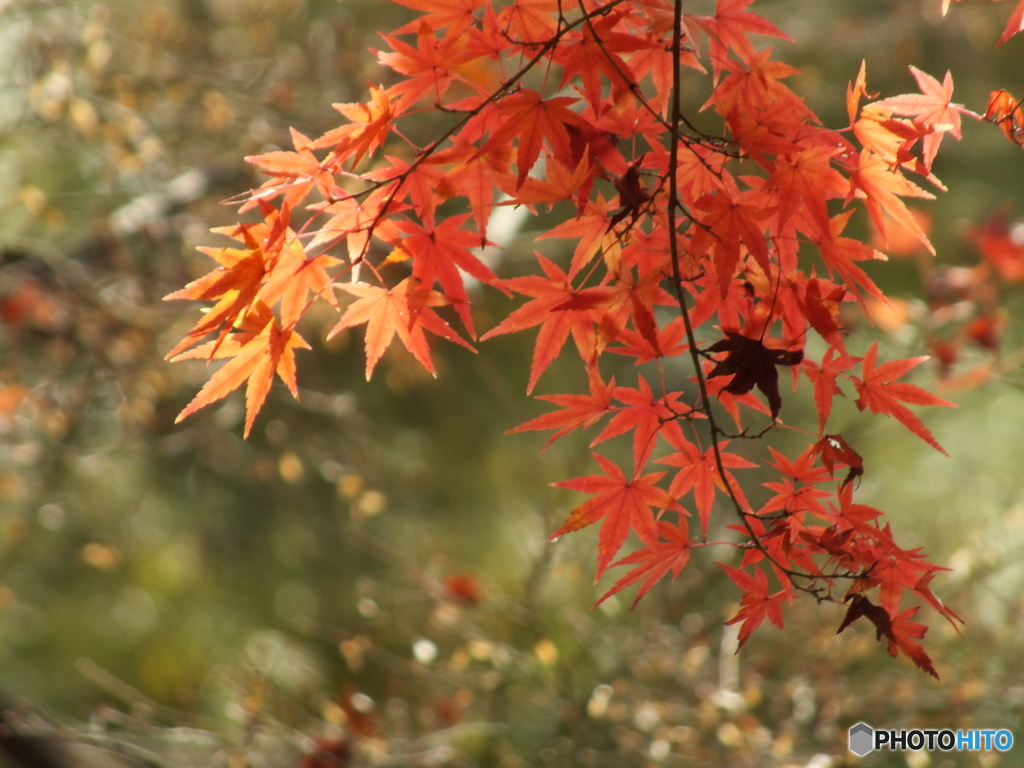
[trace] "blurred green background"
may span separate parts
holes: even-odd
[[[159,299],[209,268],[194,246],[213,242],[208,228],[235,221],[221,201],[260,182],[241,158],[287,144],[290,125],[313,137],[333,126],[332,102],[359,100],[367,82],[387,77],[365,51],[410,15],[398,6],[364,0],[6,1],[0,5],[0,692],[50,723],[84,723],[115,741],[144,743],[170,765],[295,765],[308,753],[305,765],[668,766],[1017,765],[1020,747],[1005,755],[881,754],[857,762],[846,750],[846,729],[860,719],[886,727],[1008,728],[1024,738],[1019,630],[1024,604],[1024,512],[1021,478],[1024,376],[1012,366],[1024,341],[1020,290],[999,289],[1008,319],[998,349],[959,360],[952,375],[998,356],[998,374],[979,387],[940,392],[957,400],[960,409],[928,412],[925,419],[953,456],[945,459],[890,421],[860,418],[851,403],[837,405],[837,427],[863,454],[867,471],[857,498],[887,510],[904,546],[922,546],[953,569],[935,588],[968,622],[959,636],[930,614],[928,643],[941,683],[888,656],[864,626],[835,636],[842,608],[796,605],[783,632],[766,626],[735,656],[733,631],[722,626],[732,586],[707,559],[696,557],[677,584],[659,586],[631,613],[631,594],[590,609],[611,582],[593,586],[593,532],[546,543],[576,499],[547,483],[592,472],[585,439],[567,440],[538,456],[546,436],[502,434],[545,408],[524,398],[531,339],[496,339],[475,355],[439,348],[440,381],[434,381],[401,353],[388,356],[371,385],[364,382],[361,338],[344,335],[299,357],[300,404],[275,388],[248,441],[242,441],[243,398],[237,394],[175,426],[172,421],[207,377],[202,363],[167,365],[162,357],[193,323],[195,309]],[[937,77],[953,70],[958,101],[981,113],[994,87],[1024,92],[1024,39],[993,50],[1009,6],[965,2],[940,19],[940,0],[765,1],[753,6],[799,41],[775,47],[803,72],[792,84],[829,125],[845,125],[845,88],[865,58],[869,88],[888,96],[913,90],[910,63]],[[1024,155],[994,127],[966,119],[962,144],[945,143],[934,172],[951,190],[927,206],[940,265],[973,267],[979,260],[968,235],[994,211],[1024,196]],[[924,298],[935,271],[908,257],[871,272],[912,320],[896,331],[860,324],[863,339],[878,337],[887,355],[923,355],[934,314]],[[541,380],[545,394],[577,385],[568,364]],[[483,293],[476,298],[487,327],[509,308]],[[786,405],[814,422],[810,392],[803,386]],[[800,436],[776,433],[772,445],[798,451]],[[311,341],[335,319],[310,317]],[[536,236],[528,222],[508,260]],[[942,388],[934,365],[918,382]]]

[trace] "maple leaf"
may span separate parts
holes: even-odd
[[[556,157],[549,157],[545,166],[545,176],[544,180],[528,177],[520,188],[510,191],[511,202],[518,204],[553,203],[564,200],[577,199],[577,207],[580,213],[586,207],[587,201],[583,193],[592,187],[595,175],[588,156],[584,155],[572,171]]]
[[[619,54],[636,50],[644,46],[634,35],[616,31],[627,11],[620,10],[595,20],[585,26],[579,40],[558,47],[557,60],[563,70],[561,88],[567,85],[578,75],[583,83],[583,92],[591,106],[597,108],[602,104],[601,94],[604,83],[610,83],[613,93],[613,99],[619,100],[624,92],[637,81],[630,66]]]
[[[899,114],[914,117],[933,130],[923,138],[923,160],[926,169],[930,169],[944,134],[948,132],[956,139],[962,139],[960,114],[965,111],[963,106],[951,103],[953,84],[952,75],[948,70],[942,83],[933,77],[911,65],[910,70],[921,90],[921,94],[908,94],[885,98],[870,105],[871,110],[880,109]]]
[[[716,487],[724,493],[725,485],[722,477],[718,470],[714,445],[703,451],[682,436],[681,431],[667,431],[665,437],[676,452],[655,460],[659,463],[680,468],[671,481],[669,493],[678,500],[692,490],[701,525],[701,535],[706,538],[709,521],[714,501]],[[750,468],[758,466],[735,454],[724,451],[729,441],[722,441],[718,446],[723,468]],[[749,506],[733,475],[727,469],[725,477],[737,498],[744,507]]]
[[[816,456],[812,445],[793,461],[773,448],[768,449],[774,460],[767,463],[776,468],[782,477],[781,481],[764,482],[763,486],[774,492],[774,496],[768,500],[757,513],[763,517],[783,512],[790,514],[797,510],[824,514],[826,509],[820,500],[828,495],[816,486],[827,480],[827,470],[816,462]]]
[[[803,314],[807,321],[830,345],[830,349],[844,349],[843,336],[845,332],[838,322],[841,303],[848,290],[841,286],[833,286],[826,296],[822,296],[823,285],[827,291],[827,282],[814,278],[807,281],[803,297]]]
[[[1005,43],[1012,37],[1024,30],[1024,0],[1019,0],[1008,20],[1007,24],[996,46],[1000,46]]]
[[[754,339],[733,331],[725,331],[727,338],[717,342],[706,349],[710,353],[727,352],[726,357],[717,363],[713,370],[708,374],[709,378],[726,375],[733,375],[733,379],[725,386],[724,391],[738,395],[749,393],[755,385],[767,398],[773,420],[777,419],[781,404],[781,397],[779,393],[777,365],[796,366],[803,358],[802,350],[793,351],[767,348],[760,339]]]
[[[390,89],[389,96],[396,97],[395,111],[401,113],[427,95],[433,95],[433,104],[440,104],[443,96],[448,90],[454,79],[463,79],[455,74],[460,65],[468,61],[474,54],[466,52],[467,33],[450,33],[440,38],[425,18],[421,18],[417,36],[417,43],[414,47],[391,35],[381,34],[391,48],[392,52],[376,52],[380,63],[407,77]]]
[[[853,358],[842,352],[837,358],[834,348],[830,347],[825,353],[819,366],[809,360],[802,361],[804,373],[813,384],[815,404],[819,415],[819,434],[824,432],[825,425],[830,415],[834,395],[843,393],[836,383],[838,376],[848,370],[858,362],[861,358]]]
[[[555,483],[555,486],[591,494],[592,497],[574,509],[563,525],[549,538],[553,541],[564,535],[603,520],[599,535],[597,571],[595,581],[600,579],[632,530],[647,544],[657,543],[658,531],[654,510],[678,509],[678,505],[668,492],[656,485],[667,473],[659,472],[627,477],[616,463],[599,454],[593,453],[604,474],[587,476]]]
[[[766,617],[779,628],[783,628],[782,603],[792,600],[792,594],[784,590],[769,595],[767,577],[762,569],[756,567],[753,574],[721,562],[720,565],[742,592],[741,609],[725,623],[732,624],[742,621],[738,636],[738,648],[742,647],[753,631],[758,628]]]
[[[259,292],[259,298],[271,307],[280,299],[280,320],[283,327],[294,326],[309,305],[310,295],[323,298],[334,307],[338,307],[336,298],[330,287],[332,279],[327,270],[341,262],[337,259],[323,253],[312,256],[307,256],[298,237],[289,230],[285,240],[281,245],[272,268],[268,273],[265,283]]]
[[[602,249],[609,248],[617,239],[617,234],[609,230],[608,223],[610,204],[599,193],[596,201],[591,200],[583,214],[573,219],[568,219],[556,225],[542,235],[541,238],[563,238],[576,240],[576,244],[568,273],[569,279],[574,279],[593,259]]]
[[[409,277],[390,289],[361,283],[341,283],[336,286],[358,299],[348,307],[341,318],[328,334],[328,339],[343,329],[367,323],[365,336],[366,364],[366,379],[370,379],[375,366],[396,334],[406,347],[431,374],[437,375],[430,354],[424,330],[456,343],[472,351],[473,347],[463,339],[430,308],[449,305],[453,300],[439,292],[422,288],[416,279]]]
[[[295,151],[275,151],[253,156],[248,156],[244,159],[272,178],[262,185],[256,196],[261,200],[266,200],[283,193],[286,207],[293,208],[309,195],[313,188],[317,189],[326,197],[333,197],[336,187],[333,173],[327,165],[320,162],[310,149],[311,140],[295,129],[290,130]],[[254,203],[250,202],[243,206],[242,210],[249,208]]]
[[[517,142],[516,163],[518,171],[517,188],[522,186],[527,176],[537,161],[545,142],[557,157],[570,157],[572,151],[567,125],[582,123],[580,116],[568,108],[580,100],[573,97],[557,97],[545,99],[535,90],[525,88],[500,100],[498,107],[503,116],[503,122],[479,151],[482,155],[514,138]]]
[[[856,197],[862,197],[876,228],[884,240],[886,231],[884,214],[888,214],[913,235],[934,255],[935,250],[919,222],[900,198],[909,196],[933,199],[932,195],[906,179],[900,170],[891,168],[883,156],[866,148],[860,153],[858,167],[850,174],[851,190],[848,201]]]
[[[640,468],[646,463],[654,449],[657,436],[663,425],[688,409],[678,400],[682,393],[676,392],[655,396],[647,380],[642,376],[638,376],[638,388],[616,387],[613,391],[614,399],[624,404],[614,415],[605,428],[592,442],[591,447],[611,437],[633,431],[633,444],[634,466]]]
[[[800,99],[781,80],[800,73],[798,69],[782,62],[771,60],[772,51],[770,47],[754,54],[745,64],[727,59],[722,66],[731,73],[726,76],[715,90],[714,94],[699,108],[703,110],[712,105],[721,115],[727,115],[735,109],[754,115],[780,104],[787,112],[801,115],[807,112]]]
[[[460,270],[461,269],[484,284],[496,284],[499,278],[470,250],[477,245],[478,237],[473,233],[460,227],[469,218],[467,214],[447,218],[435,226],[429,224],[425,226],[409,221],[398,222],[398,228],[406,234],[399,244],[400,249],[413,259],[413,275],[423,286],[432,286],[436,280],[453,303],[458,314],[471,337],[476,336],[468,303],[468,296]]]
[[[477,9],[487,4],[487,0],[392,0],[397,3],[414,10],[424,12],[419,18],[395,30],[394,34],[404,34],[417,31],[421,22],[425,22],[430,28],[437,30],[449,27],[449,33],[458,32],[473,25],[476,20],[474,13]]]
[[[611,411],[612,392],[616,389],[614,376],[607,384],[603,381],[596,367],[592,366],[587,369],[590,386],[589,394],[573,394],[541,395],[538,399],[553,403],[563,409],[536,417],[509,431],[508,434],[534,430],[555,430],[555,434],[550,438],[542,450],[546,450],[554,441],[575,430],[592,426]]]
[[[497,326],[483,335],[480,340],[484,341],[496,336],[541,325],[534,347],[527,393],[532,392],[540,376],[559,354],[570,334],[574,335],[581,352],[589,345],[587,341],[594,321],[592,307],[576,302],[577,292],[569,285],[569,277],[553,262],[537,252],[537,259],[546,276],[529,276],[509,279],[503,282],[502,286],[532,299],[516,309]]]
[[[765,183],[765,189],[776,189],[779,193],[779,204],[776,214],[781,221],[788,221],[801,205],[806,206],[813,220],[819,226],[819,232],[827,235],[831,229],[826,200],[832,198],[844,198],[849,192],[849,181],[831,166],[831,160],[838,150],[832,147],[815,147],[795,154],[786,159],[780,159],[775,171]]]
[[[762,269],[769,270],[769,255],[764,232],[759,222],[768,216],[769,212],[762,207],[742,201],[744,197],[740,195],[708,194],[696,200],[695,208],[704,213],[696,218],[700,227],[695,229],[691,237],[690,248],[694,253],[706,252],[709,248],[713,250],[712,260],[722,298],[728,291],[741,256],[741,244],[753,255]]]
[[[211,343],[177,356],[176,360],[209,356],[213,358],[231,357],[206,383],[176,418],[177,423],[203,407],[219,400],[246,382],[246,416],[244,435],[249,435],[256,415],[266,399],[275,373],[283,380],[294,398],[298,398],[294,352],[296,348],[309,349],[309,344],[290,328],[282,328],[266,304],[258,303],[242,323],[242,330],[228,335],[222,343]]]
[[[991,92],[984,118],[985,120],[999,125],[1009,140],[1020,146],[1024,147],[1024,111],[1021,107],[1022,102],[1017,100],[1004,89]]]
[[[453,139],[453,146],[435,153],[433,160],[439,164],[450,163],[443,183],[451,186],[452,194],[467,197],[480,237],[482,247],[486,239],[487,224],[495,199],[495,181],[508,173],[512,152],[509,147],[498,147],[485,154],[478,153],[477,147],[457,134]]]
[[[846,443],[845,439],[840,434],[825,434],[813,447],[813,453],[819,455],[823,465],[830,475],[834,475],[836,463],[847,466],[848,472],[842,483],[843,488],[854,479],[863,475],[864,471],[862,457]]]
[[[830,226],[830,236],[819,241],[819,252],[831,276],[838,273],[855,299],[864,304],[860,289],[879,299],[883,297],[882,292],[870,278],[855,262],[874,260],[887,260],[886,255],[859,240],[839,236],[854,211],[846,211],[832,218]],[[918,225],[918,231],[923,232]]]
[[[848,83],[847,90],[847,107],[848,115],[851,126],[853,125],[859,109],[860,99],[864,97],[871,99],[877,98],[878,93],[872,93],[867,90],[866,79],[866,61],[862,60],[858,75],[855,81]]]
[[[712,61],[714,81],[717,83],[721,71],[727,59],[727,49],[732,49],[742,61],[748,61],[754,58],[757,52],[749,36],[755,34],[780,38],[789,42],[793,42],[791,38],[777,27],[762,17],[743,10],[752,4],[753,0],[717,0],[715,13],[711,15],[695,16],[688,16],[687,21],[694,24],[705,31],[709,37],[709,51]]]
[[[515,0],[503,6],[499,12],[497,22],[503,29],[504,34],[517,42],[528,44],[542,43],[552,38],[556,32],[558,24],[553,15],[561,10],[558,0]]]
[[[857,593],[850,598],[850,607],[836,634],[841,632],[860,617],[865,617],[876,627],[877,639],[886,638],[890,655],[896,656],[900,650],[907,654],[919,668],[937,679],[939,677],[930,658],[916,640],[925,634],[926,626],[909,620],[918,612],[919,606],[913,606],[894,616],[890,615],[884,608],[871,602],[865,595]]]
[[[267,270],[267,264],[263,249],[252,231],[252,225],[241,225],[236,228],[226,228],[214,230],[242,240],[247,248],[214,248],[199,246],[199,250],[217,261],[220,267],[188,284],[183,288],[164,297],[164,300],[190,299],[200,301],[217,301],[186,335],[184,339],[167,354],[168,360],[212,332],[219,329],[226,333],[247,310],[254,304]]]
[[[657,521],[658,541],[648,544],[614,563],[612,567],[631,565],[636,566],[619,579],[596,603],[595,607],[614,595],[638,581],[643,580],[630,608],[634,608],[643,596],[668,573],[672,572],[672,581],[676,580],[689,561],[690,545],[688,529],[685,519],[681,514],[676,524],[665,521]]]
[[[311,148],[323,148],[330,147],[339,158],[352,158],[352,165],[357,165],[364,154],[371,153],[383,145],[391,129],[392,122],[396,114],[387,90],[370,85],[370,100],[365,103],[334,103],[333,107],[351,121],[351,124],[332,129],[311,143]]]
[[[860,396],[855,403],[860,410],[868,409],[873,413],[883,413],[897,419],[913,433],[944,454],[948,455],[932,434],[924,425],[903,403],[956,407],[956,404],[938,397],[915,385],[894,381],[928,358],[924,356],[915,358],[889,361],[877,366],[878,344],[876,340],[863,359],[861,378],[851,377]]]

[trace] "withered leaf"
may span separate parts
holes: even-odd
[[[803,358],[802,349],[794,351],[768,348],[761,341],[733,331],[725,331],[727,338],[719,341],[708,348],[708,352],[727,352],[726,357],[718,362],[708,377],[733,375],[733,379],[725,386],[724,391],[738,395],[747,394],[755,385],[767,398],[773,419],[777,419],[781,404],[776,366],[793,366],[799,364]]]

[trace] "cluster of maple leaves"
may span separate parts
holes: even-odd
[[[276,374],[297,397],[295,350],[309,347],[296,326],[313,302],[324,300],[341,313],[333,332],[364,325],[367,379],[395,337],[432,373],[431,335],[468,347],[501,334],[537,331],[527,392],[568,345],[580,359],[586,391],[539,396],[555,408],[512,431],[548,431],[551,442],[575,430],[592,430],[596,473],[557,483],[587,496],[551,538],[598,524],[597,579],[611,568],[628,568],[601,600],[637,584],[637,600],[665,577],[678,578],[695,547],[722,547],[722,567],[740,591],[740,643],[766,619],[782,627],[783,606],[801,593],[849,605],[843,627],[866,616],[893,655],[903,652],[929,674],[936,671],[919,642],[927,628],[913,619],[923,602],[954,624],[960,620],[930,589],[938,568],[920,550],[900,548],[878,510],[853,501],[864,462],[843,436],[827,429],[835,396],[853,395],[860,410],[891,417],[939,451],[944,450],[909,406],[952,404],[902,379],[925,358],[880,361],[877,343],[861,354],[851,353],[840,317],[844,304],[885,298],[861,265],[885,255],[846,231],[851,218],[864,210],[884,237],[887,216],[933,250],[905,200],[933,196],[922,184],[942,188],[931,167],[944,137],[961,138],[961,115],[981,117],[952,102],[953,82],[911,69],[921,93],[879,99],[868,90],[864,65],[847,90],[848,126],[828,129],[785,81],[797,72],[751,38],[789,39],[783,31],[747,9],[754,0],[719,0],[704,14],[684,13],[682,0],[395,0],[417,12],[414,20],[387,35],[376,59],[389,71],[362,102],[335,105],[342,124],[315,139],[292,129],[292,148],[247,158],[269,178],[240,206],[257,220],[217,230],[235,242],[203,249],[219,266],[167,298],[213,303],[169,356],[224,361],[178,419],[246,385],[247,435]],[[491,215],[505,205],[564,214],[540,239],[569,243],[537,250],[526,274],[502,278],[483,257]],[[818,415],[807,449],[797,456],[734,449],[740,439],[764,435],[785,416],[779,373],[811,382]],[[501,291],[517,303],[509,316],[480,336],[474,324],[470,283]],[[987,117],[1020,144],[1020,105],[994,94]],[[631,460],[620,464],[597,451],[604,440],[631,436]],[[407,135],[427,113],[444,119],[428,144]],[[731,540],[707,541],[713,515],[725,513]],[[1003,40],[1024,25],[1020,0]],[[700,105],[683,106],[683,88],[706,95]],[[621,555],[632,534],[639,546]],[[622,359],[635,365],[624,377]]]

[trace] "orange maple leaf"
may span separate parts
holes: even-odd
[[[332,148],[339,162],[351,157],[352,165],[356,165],[364,154],[371,153],[383,145],[391,129],[392,122],[397,115],[387,90],[370,85],[370,101],[363,103],[336,103],[331,105],[352,122],[329,131],[310,144],[311,148]]]
[[[947,131],[956,139],[961,139],[961,114],[965,111],[962,105],[952,104],[953,79],[948,70],[941,85],[938,80],[915,67],[909,67],[921,91],[921,94],[907,94],[886,98],[869,105],[866,110],[878,110],[916,118],[914,123],[920,123],[929,128],[929,132],[923,138],[923,159],[925,168],[930,169],[944,135]]]
[[[866,148],[860,153],[858,167],[850,174],[851,188],[848,200],[858,197],[863,199],[874,225],[884,241],[886,232],[885,213],[914,235],[934,255],[935,250],[918,220],[900,198],[905,197],[918,197],[934,200],[934,196],[908,180],[899,169],[893,169],[884,157]]]
[[[463,339],[430,308],[449,305],[453,300],[439,292],[419,287],[418,280],[409,277],[390,289],[362,283],[339,283],[339,288],[357,297],[356,301],[348,307],[341,318],[328,334],[329,339],[341,330],[365,323],[366,379],[370,379],[375,366],[396,334],[406,347],[431,374],[437,375],[431,357],[424,330],[475,351],[471,345]]]
[[[309,344],[290,327],[282,328],[266,304],[258,302],[242,323],[239,331],[229,334],[221,341],[211,342],[176,356],[172,360],[207,357],[209,359],[230,358],[206,383],[193,399],[175,419],[175,424],[198,410],[224,397],[246,382],[246,417],[244,435],[248,436],[256,415],[267,398],[275,371],[293,395],[298,400],[294,349],[309,349]]]
[[[167,355],[168,359],[174,357],[212,332],[222,329],[222,333],[227,333],[240,317],[254,304],[267,270],[267,266],[263,248],[251,230],[253,225],[240,225],[232,228],[219,228],[214,231],[242,240],[247,247],[243,249],[222,247],[216,248],[200,246],[199,250],[217,261],[220,266],[209,273],[191,282],[181,289],[165,296],[163,300],[178,300],[217,301],[186,335]]]
[[[577,98],[564,96],[545,99],[535,90],[525,88],[502,99],[498,104],[498,109],[505,118],[479,153],[484,154],[507,143],[512,137],[517,139],[516,163],[518,171],[517,188],[522,186],[527,176],[537,161],[545,142],[556,156],[565,158],[572,157],[570,137],[566,125],[580,125],[582,118],[568,107],[578,102]]]

